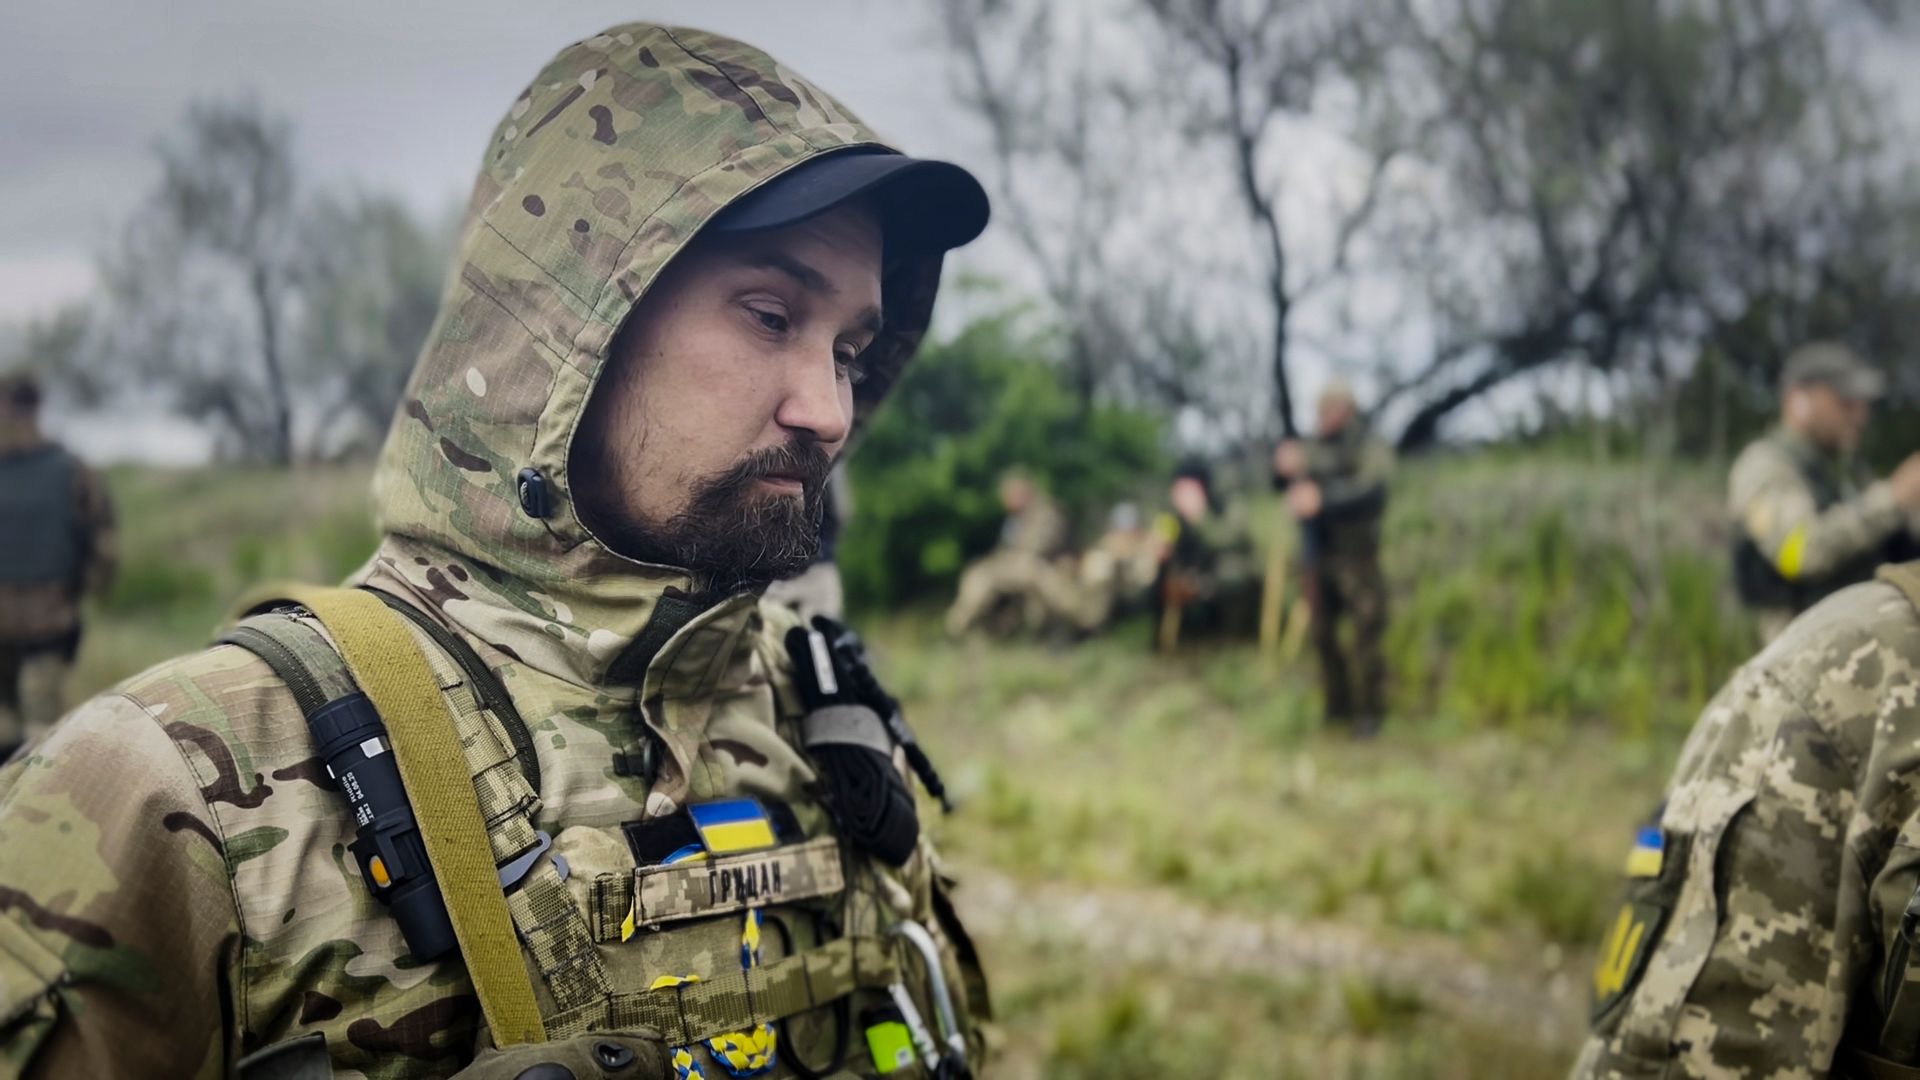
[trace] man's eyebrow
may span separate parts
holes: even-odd
[[[813,268],[786,254],[779,252],[769,252],[760,255],[752,260],[752,265],[776,270],[788,275],[808,291],[830,295],[838,291],[825,276]]]
[[[765,252],[753,258],[750,264],[756,267],[772,269],[785,274],[809,291],[829,295],[836,295],[839,291],[823,274],[801,261],[781,252]],[[858,319],[859,325],[876,337],[883,333],[884,321],[881,308],[875,306],[867,309]]]

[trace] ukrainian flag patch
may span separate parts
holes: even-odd
[[[705,848],[714,857],[762,850],[776,845],[776,837],[766,810],[755,799],[743,798],[690,805],[687,810]]]
[[[1659,876],[1664,864],[1664,837],[1657,825],[1639,828],[1626,862],[1625,873],[1628,878],[1651,878]]]

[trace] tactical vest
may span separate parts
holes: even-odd
[[[540,774],[528,730],[504,688],[466,641],[397,597],[365,590],[281,590],[302,606],[281,606],[244,618],[220,639],[258,655],[287,685],[316,733],[315,716],[371,698],[393,738],[358,751],[398,758],[427,852],[404,841],[353,852],[374,878],[427,856],[487,1022],[478,1057],[458,1075],[472,1079],[650,1077],[758,1076],[781,1067],[797,1077],[879,1073],[904,1077],[964,1077],[985,1002],[972,947],[937,892],[934,913],[966,985],[948,988],[937,945],[919,924],[894,925],[885,932],[845,932],[874,922],[853,916],[867,857],[837,835],[786,838],[770,849],[596,875],[581,905],[567,883],[569,869],[538,824]],[[272,1046],[241,1061],[240,1076],[300,1080],[332,1076],[324,1043],[312,1036]],[[404,616],[404,638],[371,643],[336,618],[342,596]],[[410,651],[426,664],[418,694],[437,700],[438,716],[398,706],[391,675],[370,648],[389,658]],[[477,868],[449,870],[447,854],[477,859]],[[800,1023],[813,1038],[804,1051],[789,1029]],[[373,811],[342,803],[364,825]],[[470,796],[469,809],[441,810]],[[378,872],[367,869],[375,854],[385,857]],[[408,724],[438,731],[407,733]]]
[[[1849,560],[1824,576],[1788,579],[1743,527],[1732,541],[1735,588],[1744,605],[1761,610],[1787,610],[1797,615],[1840,589],[1872,579],[1878,566],[1909,556],[1902,537],[1893,538],[1880,550],[1868,552]],[[1823,513],[1852,495],[1830,472],[1800,453],[1788,450],[1800,476],[1814,500],[1816,513]]]
[[[1875,1052],[1883,1048],[1895,1048],[1904,1056],[1920,1043],[1920,886],[1909,902],[1885,968],[1879,999],[1884,1008],[1878,1033],[1866,1033],[1850,1028],[1836,1056],[1835,1075],[1860,1080],[1920,1080],[1920,1066],[1897,1063]],[[1882,567],[1876,577],[1900,590],[1920,615],[1920,561]]]
[[[0,553],[0,582],[15,584],[72,583],[78,579],[83,554],[77,541],[76,462],[62,449],[49,445],[0,459]]]

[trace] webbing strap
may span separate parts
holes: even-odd
[[[1916,609],[1920,609],[1920,561],[1882,566],[1877,575],[1880,580],[1896,587],[1912,602]]]
[[[1835,1074],[1858,1080],[1920,1080],[1920,1067],[1898,1064],[1873,1054],[1851,1047],[1843,1047],[1840,1054],[1845,1068]]]
[[[684,1046],[824,1006],[859,989],[880,989],[900,980],[898,961],[883,939],[871,937],[843,938],[762,966],[657,989],[613,995],[610,999],[554,1016],[548,1028],[556,1041],[599,1030],[617,1031],[645,1027],[660,1031],[668,1046]]]
[[[370,593],[358,589],[282,586],[280,594],[306,607],[328,629],[352,675],[387,725],[402,778],[414,808],[432,868],[447,906],[462,955],[496,1046],[545,1041],[545,1032],[498,878],[484,821],[462,749],[438,685],[407,624]]]
[[[508,908],[552,994],[557,1009],[564,1011],[605,1000],[612,992],[606,968],[583,915],[556,870],[549,864],[536,866],[528,878],[507,897]]]

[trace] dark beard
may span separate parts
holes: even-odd
[[[762,588],[774,581],[795,575],[806,568],[817,554],[826,480],[833,460],[816,442],[797,440],[752,453],[724,473],[704,479],[695,487],[686,508],[664,522],[652,524],[622,520],[618,515],[594,515],[606,519],[591,523],[603,542],[619,553],[641,561],[684,569],[696,576],[695,590],[717,597]],[[777,473],[802,480],[802,498],[762,493],[753,488],[759,479]]]

